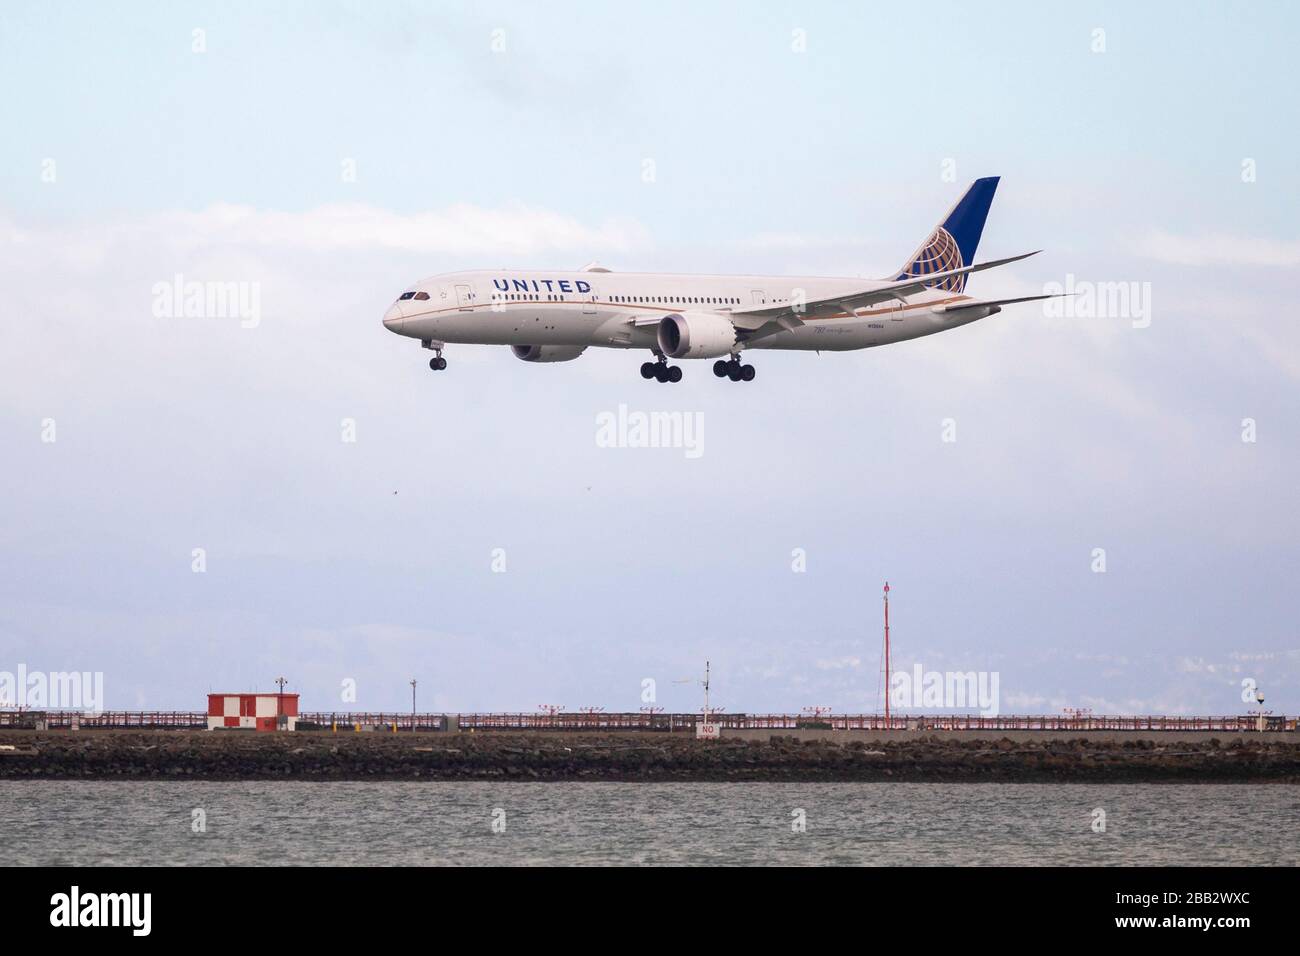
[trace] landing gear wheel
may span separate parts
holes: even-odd
[[[717,360],[713,366],[713,372],[718,378],[726,377],[728,373],[728,362],[724,360]]]
[[[657,363],[653,362],[644,362],[640,368],[640,373],[642,378],[648,380],[655,377]]]
[[[742,380],[747,382],[755,380],[756,372],[754,366],[750,365],[742,366],[741,375]]]
[[[728,363],[727,376],[733,382],[742,381],[743,369],[739,362],[733,361]]]
[[[669,367],[665,364],[656,364],[654,371],[654,378],[661,383],[665,383],[669,381],[670,371]]]
[[[431,359],[429,363],[430,368],[435,371],[445,370],[447,367],[447,359],[438,356]]]
[[[668,369],[668,381],[675,383],[680,382],[683,377],[683,369],[679,366],[673,366]]]

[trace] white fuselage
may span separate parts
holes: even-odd
[[[669,314],[712,313],[726,316],[747,309],[793,304],[860,292],[875,283],[857,278],[795,277],[768,276],[488,270],[451,273],[428,278],[409,288],[384,317],[384,325],[394,332],[427,342],[529,346],[656,348],[656,321]],[[958,313],[944,313],[942,306],[971,301],[967,295],[928,289],[905,298],[817,319],[738,342],[736,348],[844,351],[871,347],[933,334],[984,317],[989,310],[965,309]]]

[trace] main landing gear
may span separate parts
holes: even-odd
[[[669,366],[664,356],[660,355],[656,361],[643,363],[640,369],[642,378],[647,380],[652,378],[661,383],[671,382],[676,383],[681,381],[683,377],[683,370],[678,366]]]
[[[737,356],[733,355],[730,360],[719,360],[714,363],[713,369],[715,376],[729,378],[732,382],[754,380],[756,373],[754,366],[742,364]]]

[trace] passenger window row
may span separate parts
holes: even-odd
[[[740,299],[725,297],[721,295],[612,295],[609,302],[624,303],[652,304],[656,306],[738,306]],[[558,293],[548,295],[545,299],[539,298],[539,294],[503,293],[492,293],[493,302],[568,302],[569,296]],[[415,298],[430,298],[424,292]],[[410,298],[412,293],[407,293],[402,299]]]
[[[616,295],[611,297],[610,302],[622,304],[685,304],[734,305],[740,303],[740,299],[732,297],[647,296]],[[492,293],[493,301],[543,301],[539,298],[534,300],[530,296],[516,293]],[[402,293],[398,301],[413,300],[427,300],[431,297],[426,291]],[[545,301],[569,301],[568,296],[561,294],[548,294]]]
[[[621,296],[617,295],[612,297],[612,301],[617,303],[658,304],[739,304],[740,299],[729,297],[671,296]]]

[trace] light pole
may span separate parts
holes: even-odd
[[[1257,732],[1263,732],[1266,727],[1266,715],[1269,713],[1263,709],[1265,698],[1262,689],[1256,689],[1255,699],[1259,707],[1259,711],[1251,711],[1257,715]]]
[[[410,684],[412,691],[412,731],[414,732],[416,728],[416,692],[417,680],[413,678],[410,682]]]

